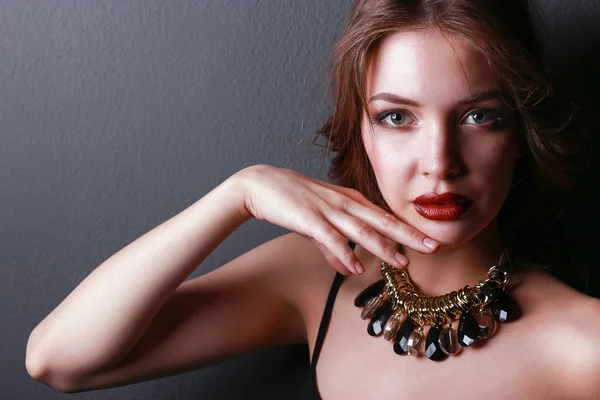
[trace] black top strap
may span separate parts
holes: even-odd
[[[325,307],[321,320],[310,366],[311,371],[314,370],[316,363],[318,359],[330,319],[335,299],[344,277],[340,272],[336,272],[334,279],[331,286]],[[354,250],[356,244],[348,240],[348,245]]]
[[[310,363],[307,380],[305,385],[299,393],[298,399],[305,400],[321,400],[321,398],[317,388],[315,372],[317,362],[319,357],[323,342],[331,316],[331,314],[337,293],[344,277],[341,273],[336,272],[334,279],[331,286],[324,310],[322,316],[313,353],[312,359]],[[347,244],[354,250],[356,244],[350,241]]]

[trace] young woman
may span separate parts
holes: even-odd
[[[334,52],[335,112],[319,133],[335,153],[331,173],[335,185],[288,170],[260,164],[239,171],[187,209],[125,247],[97,268],[33,330],[28,341],[26,363],[30,376],[63,392],[76,392],[124,385],[189,371],[262,347],[308,342],[311,358],[310,378],[301,397],[332,399],[378,398],[527,399],[593,399],[600,394],[600,301],[576,291],[544,271],[529,244],[536,231],[535,218],[553,196],[574,186],[574,176],[588,167],[587,149],[542,66],[526,5],[518,1],[432,0],[356,0],[348,24]],[[252,217],[267,221],[293,231],[261,245],[206,275],[184,282],[185,278],[234,230]],[[365,288],[382,279],[386,287]]]

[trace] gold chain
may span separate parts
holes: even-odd
[[[488,270],[486,278],[472,287],[468,285],[461,289],[441,296],[421,296],[415,289],[406,271],[393,267],[384,261],[381,265],[381,273],[387,282],[381,300],[390,299],[395,310],[399,308],[420,326],[439,324],[450,322],[472,308],[482,309],[488,305],[491,300],[491,291],[504,287],[509,282],[508,273],[500,267],[504,258],[504,251],[497,266],[496,264]]]

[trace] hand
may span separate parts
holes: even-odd
[[[243,182],[245,205],[247,212],[258,219],[265,220],[295,232],[313,241],[321,250],[330,264],[339,272],[345,275],[349,272],[361,274],[364,269],[353,250],[347,244],[348,239],[362,246],[381,259],[398,268],[404,268],[410,262],[404,255],[398,252],[398,242],[423,253],[434,253],[438,246],[429,249],[423,242],[426,237],[423,233],[401,221],[395,216],[370,202],[358,191],[318,180],[289,169],[285,169],[263,164],[259,164],[243,169],[234,175]]]

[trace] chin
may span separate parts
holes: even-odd
[[[402,216],[401,219],[429,237],[439,242],[441,246],[452,248],[460,246],[468,242],[485,230],[493,218],[484,220],[476,217],[475,213],[466,215],[462,218],[446,221],[430,220],[422,216],[412,209],[409,217]]]
[[[451,223],[446,222],[442,223],[434,221],[430,221],[434,224],[423,224],[415,225],[415,227],[429,237],[439,242],[441,246],[453,248],[460,246],[468,242],[482,231],[484,227],[478,226],[474,226],[471,224],[462,222],[454,221]]]

